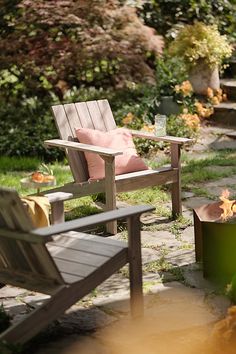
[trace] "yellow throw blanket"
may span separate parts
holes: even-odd
[[[35,227],[41,227],[50,226],[49,215],[50,204],[47,197],[43,196],[28,196],[21,198],[21,199],[23,203],[26,203],[27,207],[27,209]]]

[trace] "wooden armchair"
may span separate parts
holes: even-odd
[[[153,134],[140,131],[132,131],[132,136],[157,141],[164,141],[170,143],[171,163],[169,167],[141,171],[119,175],[115,175],[114,161],[116,156],[122,154],[120,150],[115,150],[97,146],[79,143],[76,137],[75,129],[80,127],[107,131],[112,130],[117,128],[108,100],[100,100],[96,101],[91,101],[52,106],[52,110],[60,138],[45,141],[45,146],[50,147],[57,147],[65,149],[69,164],[74,178],[74,182],[55,189],[49,192],[59,192],[68,193],[68,199],[80,197],[104,192],[106,196],[106,210],[112,210],[116,209],[116,193],[130,191],[152,186],[167,184],[171,184],[172,204],[172,209],[173,217],[182,214],[181,197],[181,182],[180,175],[181,171],[180,156],[180,151],[181,145],[190,142],[191,139],[168,136],[162,137],[157,137]],[[105,162],[105,178],[100,180],[93,181],[89,181],[88,169],[84,154],[84,152],[92,152],[100,155]],[[63,220],[63,210],[62,203],[59,202],[54,204],[54,212],[57,216],[58,220]],[[108,224],[107,231],[113,234],[116,233],[116,222]]]
[[[142,276],[140,229],[139,217],[144,212],[154,209],[149,206],[136,206],[94,215],[48,227],[34,229],[30,219],[17,193],[14,191],[0,188],[0,283],[14,286],[50,295],[51,297],[21,321],[0,334],[0,339],[12,344],[23,343],[38,333],[52,321],[59,317],[66,310],[127,263],[129,264],[131,304],[131,313],[134,317],[141,316],[143,312]],[[128,243],[78,232],[79,229],[119,219],[126,218],[128,222]]]

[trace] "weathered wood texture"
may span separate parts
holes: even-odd
[[[137,206],[115,210],[39,229],[34,229],[23,205],[19,197],[15,191],[0,189],[0,283],[7,284],[51,295],[50,299],[18,323],[1,333],[0,340],[4,340],[12,344],[24,343],[58,317],[72,305],[90,292],[128,262],[130,267],[131,315],[136,316],[141,316],[143,312],[142,278],[141,257],[140,226],[139,218],[142,213],[154,210],[149,206]],[[75,231],[87,226],[114,221],[119,218],[126,218],[128,222],[128,243],[87,234]]]
[[[73,176],[75,181],[74,185],[66,185],[60,188],[54,188],[54,192],[62,191],[73,194],[74,199],[84,195],[89,195],[97,193],[105,192],[106,196],[106,210],[114,210],[116,207],[116,193],[129,191],[162,184],[172,184],[172,207],[173,217],[182,213],[181,202],[181,193],[180,172],[181,168],[180,159],[180,145],[191,142],[191,139],[168,136],[162,137],[157,137],[153,134],[144,132],[130,131],[134,137],[149,139],[156,141],[164,141],[170,143],[171,147],[171,164],[169,168],[161,168],[153,170],[147,170],[115,176],[114,161],[115,156],[121,154],[121,151],[83,144],[79,143],[76,138],[75,129],[80,127],[108,131],[117,128],[108,100],[99,100],[97,101],[91,101],[57,105],[52,107],[53,113],[61,140],[57,139],[49,140],[45,141],[45,145],[55,147],[64,148],[66,152]],[[100,155],[105,161],[105,180],[88,182],[88,172],[87,165],[83,151],[92,151]],[[116,222],[108,224],[107,229],[109,233],[116,233]],[[57,216],[61,218],[61,210]],[[53,215],[57,215],[56,211]]]

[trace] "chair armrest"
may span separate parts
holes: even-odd
[[[31,231],[30,234],[36,236],[34,235],[45,237],[51,236],[70,231],[74,231],[79,230],[85,227],[92,226],[108,222],[122,218],[128,218],[135,215],[141,215],[142,213],[151,211],[155,209],[153,206],[147,205],[142,205],[138,206],[133,206],[105,212],[89,216],[74,220],[65,222],[60,224],[55,224],[49,227],[45,227],[36,229]]]
[[[133,137],[144,138],[149,139],[155,141],[162,141],[183,145],[181,144],[189,143],[193,141],[193,139],[179,137],[169,136],[163,136],[159,137],[157,136],[153,133],[145,132],[146,131],[141,131],[129,130]]]
[[[48,147],[49,146],[63,148],[69,149],[86,152],[93,152],[98,154],[102,156],[114,156],[121,155],[124,153],[121,151],[112,149],[93,145],[84,144],[77,142],[70,141],[58,139],[50,139],[52,140],[48,140],[44,141],[44,145]]]

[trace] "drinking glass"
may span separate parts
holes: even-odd
[[[157,114],[155,116],[155,135],[158,136],[165,136],[166,134],[166,123],[167,117],[165,115]]]

